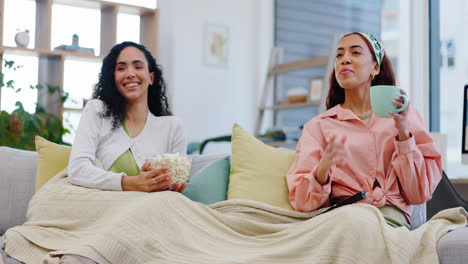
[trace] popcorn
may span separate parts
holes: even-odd
[[[168,167],[170,172],[173,176],[173,180],[174,184],[177,184],[186,182],[189,176],[191,168],[191,160],[185,156],[181,155],[178,153],[169,153],[160,155],[146,161],[152,162],[150,167],[152,170],[163,167]]]

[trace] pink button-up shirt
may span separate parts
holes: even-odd
[[[289,171],[287,177],[289,192],[289,200],[293,208],[298,211],[306,212],[341,201],[360,191],[366,191],[366,199],[361,201],[379,207],[389,204],[395,206],[403,211],[410,221],[412,211],[412,205],[424,203],[431,198],[432,194],[441,178],[441,157],[417,110],[410,106],[408,115],[411,137],[405,141],[396,141],[398,132],[394,125],[394,118],[382,118],[372,115],[368,125],[364,123],[351,111],[337,105],[306,123],[301,137],[298,143],[296,159]],[[316,179],[318,165],[332,135],[341,136],[346,136],[346,164],[341,166],[333,166],[328,170],[329,178],[323,186]]]

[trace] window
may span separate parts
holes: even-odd
[[[2,72],[4,73],[5,83],[9,80],[15,80],[14,87],[22,89],[16,93],[12,88],[4,87],[1,91],[1,109],[10,112],[16,108],[15,101],[21,101],[26,111],[35,111],[37,100],[37,91],[29,89],[29,85],[36,85],[38,81],[37,75],[38,69],[38,60],[37,56],[20,55],[13,53],[5,52],[3,59],[9,61],[14,61],[13,67],[20,66],[16,71],[7,67],[3,67]],[[14,1],[5,1],[4,6],[5,10],[4,15],[3,45],[15,47],[15,34],[21,31],[28,30],[30,40],[27,48],[34,48],[35,28],[35,18],[36,6],[35,1],[29,0],[16,0]],[[4,65],[4,61],[0,62]],[[20,17],[18,14],[22,14]]]
[[[13,87],[14,85],[15,90],[6,86],[2,88],[1,101],[2,110],[10,112],[16,109],[15,103],[18,101],[22,102],[24,109],[29,112],[34,112],[36,108],[37,98],[37,89],[29,89],[30,85],[36,85],[38,82],[37,74],[38,70],[38,58],[35,56],[26,56],[22,55],[4,54],[4,60],[9,61],[14,61],[13,68],[3,67],[4,81],[6,83],[10,80],[14,81]],[[14,71],[15,66],[20,66]],[[15,92],[19,90],[19,92]]]
[[[36,5],[35,1],[29,0],[17,0],[11,1],[6,0],[8,1],[4,1],[4,20],[3,45],[15,47],[16,45],[14,40],[15,34],[20,31],[29,30],[30,41],[29,42],[28,48],[34,48],[35,30],[35,19]]]
[[[397,85],[408,91],[411,95],[411,89],[409,72],[410,72],[409,38],[402,37],[402,35],[410,34],[407,30],[409,21],[409,3],[405,0],[382,0],[381,21],[381,40],[387,55],[391,62],[397,79]],[[417,109],[422,113],[423,109]]]
[[[119,13],[117,19],[117,43],[119,43],[125,41],[131,41],[136,42],[138,43],[140,39],[140,30],[139,32],[140,24],[140,17],[136,15],[121,13]]]
[[[78,35],[79,42],[79,46],[87,48],[93,48],[95,56],[100,54],[100,31],[101,15],[99,9],[82,8],[58,4],[54,4],[52,10],[52,31],[51,40],[52,50],[61,45],[72,45],[72,39],[74,34]],[[69,21],[66,23],[63,21]]]
[[[139,1],[131,0],[109,0],[107,1],[112,2],[126,4],[136,5],[149,8],[156,8],[157,6],[157,0],[137,0]]]
[[[81,115],[81,110],[85,104],[85,100],[90,99],[92,96],[93,90],[98,80],[98,75],[100,71],[101,63],[93,60],[67,59],[64,66],[64,91],[70,95],[64,105],[64,112],[63,117],[64,123],[64,127],[70,131],[70,134],[64,135],[63,141],[70,143],[72,144]],[[86,75],[86,79],[82,77]]]

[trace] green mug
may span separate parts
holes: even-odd
[[[386,85],[379,85],[375,86],[370,86],[370,95],[371,105],[374,112],[377,116],[382,117],[392,118],[393,117],[387,112],[391,111],[397,113],[403,111],[408,108],[409,103],[408,96],[401,93],[400,88],[396,86]],[[402,97],[404,100],[403,105],[399,108],[391,102],[397,97]]]

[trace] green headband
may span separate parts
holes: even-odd
[[[384,57],[384,52],[382,44],[371,34],[360,32],[356,32],[359,34],[367,39],[367,40],[371,45],[374,51],[376,59],[378,66],[380,66]]]

